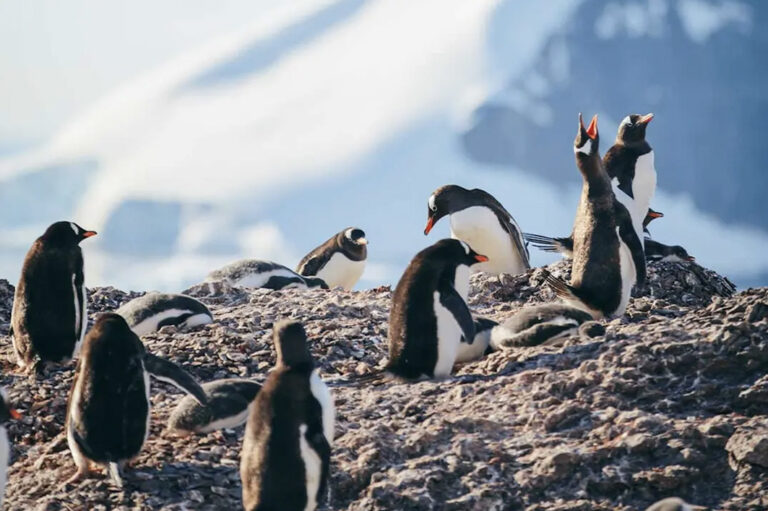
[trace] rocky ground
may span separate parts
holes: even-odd
[[[768,510],[768,287],[732,294],[728,281],[691,263],[656,263],[649,266],[649,283],[630,304],[626,317],[601,324],[588,324],[559,346],[531,347],[499,352],[459,367],[451,380],[405,383],[390,379],[366,384],[344,382],[352,375],[374,372],[385,361],[387,321],[391,292],[388,287],[358,292],[328,291],[244,291],[220,286],[213,290],[191,289],[214,311],[216,323],[182,333],[169,326],[144,340],[149,350],[183,365],[201,381],[236,376],[263,377],[275,362],[270,336],[272,323],[287,317],[304,321],[324,377],[334,383],[337,422],[329,510],[417,510],[636,511],[665,496],[676,495],[714,510]],[[0,354],[3,384],[24,418],[8,426],[13,447],[5,509],[236,509],[240,508],[239,454],[244,427],[179,440],[164,432],[166,419],[180,396],[179,390],[161,383],[153,383],[151,435],[144,449],[126,475],[126,491],[116,490],[104,476],[67,486],[62,483],[76,470],[65,444],[54,443],[62,428],[73,367],[60,368],[39,381],[17,374],[7,333],[13,287],[0,280]],[[526,304],[551,301],[555,296],[542,285],[542,271],[536,268],[524,275],[503,279],[474,276],[470,303],[474,312],[500,321]],[[114,309],[135,295],[109,288],[91,289],[91,315]],[[549,267],[555,275],[568,276],[567,261]]]

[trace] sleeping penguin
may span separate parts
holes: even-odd
[[[271,289],[276,290],[294,288],[302,289],[315,288],[329,289],[327,283],[320,278],[303,276],[282,265],[269,261],[246,259],[232,263],[210,273],[206,278],[206,282],[224,281],[233,286],[238,287]]]
[[[581,115],[579,115],[579,129],[574,145],[577,166],[582,175],[584,185],[573,228],[574,243],[573,266],[570,285],[546,272],[544,277],[557,294],[570,305],[586,311],[596,319],[623,315],[628,303],[632,286],[644,284],[646,271],[643,246],[627,209],[615,198],[610,181],[599,157],[599,136],[597,126],[597,116],[593,117],[588,129],[584,127]]]
[[[5,389],[0,388],[0,508],[4,500],[6,481],[7,483],[7,472],[10,455],[10,444],[5,426],[9,419],[20,419],[21,415],[10,405]]]
[[[143,336],[156,331],[164,326],[171,325],[176,326],[182,329],[196,327],[213,322],[213,317],[209,309],[201,302],[191,297],[180,294],[168,294],[156,292],[151,292],[134,299],[121,306],[116,312],[124,317],[129,326],[137,336]]]
[[[689,255],[685,248],[679,245],[671,246],[646,238],[645,241],[645,256],[647,261],[668,262],[691,262],[696,261],[694,257]]]
[[[428,234],[436,223],[444,216],[449,215],[452,237],[463,241],[488,257],[489,261],[474,266],[472,270],[498,274],[504,273],[511,274],[522,273],[530,268],[528,252],[522,237],[522,232],[511,214],[491,194],[479,189],[468,190],[456,185],[446,185],[435,190],[428,200],[428,218],[424,233]]]
[[[83,257],[79,243],[85,239],[94,236],[97,232],[86,230],[73,222],[61,221],[53,224],[35,241],[25,257],[20,279],[15,291],[11,323],[14,350],[18,365],[25,369],[35,365],[40,370],[45,363],[65,363],[76,355],[87,327],[87,296],[84,285]]]
[[[287,511],[313,511],[325,496],[329,477],[331,447],[333,443],[335,415],[333,399],[329,389],[320,378],[307,344],[306,333],[299,322],[284,321],[274,326],[274,343],[277,353],[277,365],[269,375],[250,408],[241,455],[240,473],[242,482],[243,502],[246,511],[276,510]]]
[[[220,429],[234,428],[246,423],[248,412],[248,407],[261,389],[261,384],[248,379],[233,378],[213,381],[203,384],[202,388],[206,395],[207,401],[206,405],[201,404],[189,395],[183,397],[174,409],[168,420],[167,430],[181,436],[193,433],[205,434]]]
[[[488,260],[485,256],[475,252],[465,242],[453,239],[443,239],[418,253],[412,260],[398,283],[393,295],[389,323],[389,360],[386,370],[398,376],[410,379],[422,377],[445,377],[450,375],[457,358],[462,338],[471,345],[475,339],[474,322],[464,298],[466,294],[461,291],[468,288],[470,267]]]
[[[66,424],[67,441],[78,471],[68,482],[74,482],[88,475],[94,463],[106,466],[114,483],[122,488],[121,471],[124,463],[139,454],[149,434],[150,408],[150,374],[158,379],[175,385],[205,404],[207,399],[203,390],[190,375],[174,364],[146,352],[140,340],[131,330],[123,317],[114,313],[101,314],[86,337],[68,401]]]
[[[362,229],[351,227],[341,231],[313,250],[302,259],[297,267],[296,272],[303,276],[321,278],[331,289],[341,287],[346,290],[351,290],[363,274],[366,264],[368,242]]]
[[[576,331],[581,324],[592,319],[591,315],[579,309],[564,304],[554,303],[549,303],[534,306],[524,307],[503,323],[491,328],[489,336],[489,344],[494,351],[519,347],[537,346],[568,335]]]

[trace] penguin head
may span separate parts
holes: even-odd
[[[619,126],[617,136],[617,142],[625,144],[629,144],[641,142],[645,140],[646,130],[648,124],[654,117],[653,112],[645,115],[635,114],[630,114],[623,119]]]
[[[306,277],[305,275],[304,280],[309,288],[314,288],[318,287],[322,289],[330,289],[326,282],[322,279],[317,277]]]
[[[656,211],[650,208],[649,208],[643,222],[643,227],[645,227],[650,224],[650,222],[658,218],[662,218],[665,215],[661,212]]]
[[[356,246],[364,246],[368,244],[365,234],[363,230],[355,227],[349,227],[344,232],[344,243],[349,245]]]
[[[76,223],[67,221],[59,221],[49,226],[42,237],[46,241],[62,245],[78,244],[85,239],[96,235],[97,233],[94,231],[85,230]]]
[[[21,414],[12,407],[8,398],[6,390],[0,386],[0,425],[2,425],[12,418],[15,419],[21,419]]]
[[[295,366],[301,364],[312,364],[312,357],[307,344],[307,335],[301,322],[286,320],[275,324],[273,331],[273,338],[277,354],[277,361],[278,365],[287,366]]]
[[[468,199],[469,190],[457,185],[445,185],[435,190],[428,200],[428,218],[426,226],[424,230],[425,235],[429,234],[434,225],[444,216],[449,215],[466,207]]]
[[[93,326],[89,334],[93,333],[94,336],[106,336],[112,338],[123,335],[127,335],[135,337],[135,335],[122,315],[112,312],[106,312],[101,314],[96,318]]]
[[[574,151],[578,159],[584,159],[598,154],[599,146],[599,136],[597,124],[597,115],[594,115],[588,127],[585,127],[581,113],[579,113],[579,128],[574,143]]]
[[[696,257],[689,255],[685,248],[681,246],[677,245],[675,246],[670,246],[668,254],[663,258],[668,261],[681,262],[694,262]]]
[[[448,266],[452,267],[464,265],[471,266],[488,261],[488,257],[477,253],[466,242],[455,239],[442,239],[432,246],[433,250],[433,258],[435,256]]]

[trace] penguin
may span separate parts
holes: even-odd
[[[149,434],[150,408],[150,374],[163,381],[170,382],[191,394],[203,404],[207,401],[204,391],[190,375],[174,364],[146,352],[139,338],[131,330],[123,317],[115,313],[105,313],[99,316],[85,340],[68,400],[66,424],[66,434],[69,447],[78,470],[68,482],[74,482],[88,475],[92,464],[106,465],[113,481],[119,487],[123,486],[121,472],[124,463],[139,454]]]
[[[488,261],[487,257],[474,251],[463,241],[452,239],[443,239],[418,253],[409,264],[394,291],[389,319],[389,361],[385,370],[403,378],[412,379],[423,377],[446,377],[450,375],[458,354],[462,337],[471,345],[475,339],[474,322],[464,298],[469,282],[469,272],[473,265]]]
[[[18,366],[25,368],[35,366],[40,370],[45,363],[65,363],[76,355],[85,334],[87,325],[87,295],[84,284],[83,258],[79,242],[96,235],[95,231],[86,230],[73,222],[61,221],[53,224],[35,241],[25,257],[19,282],[15,291],[11,322],[14,350]]]
[[[671,498],[666,498],[655,503],[646,509],[646,511],[703,511],[707,509],[704,506],[692,505],[677,497],[669,497]]]
[[[204,434],[220,429],[235,428],[245,423],[248,417],[248,407],[261,389],[261,384],[248,379],[233,378],[213,381],[203,384],[202,388],[207,398],[207,405],[202,405],[190,396],[184,396],[173,410],[168,420],[167,430],[180,436],[196,433]]]
[[[206,278],[206,282],[224,281],[231,285],[236,287],[263,288],[276,290],[290,288],[297,288],[301,289],[316,288],[328,289],[328,285],[322,279],[314,277],[304,277],[284,266],[274,262],[251,259],[245,259],[230,264],[212,272]]]
[[[151,292],[134,299],[122,305],[116,312],[124,317],[129,326],[137,336],[143,336],[156,331],[167,325],[174,325],[180,328],[192,328],[213,322],[213,317],[209,309],[201,302],[191,297],[180,294],[168,294],[156,292]]]
[[[556,237],[552,238],[540,235],[528,233],[524,233],[523,236],[526,242],[530,243],[537,248],[546,252],[558,252],[568,259],[572,259],[573,247],[573,235],[566,237]],[[663,213],[655,211],[649,208],[648,212],[642,224],[644,232],[648,232],[647,227],[654,219],[664,217]]]
[[[21,419],[21,414],[11,406],[6,392],[4,388],[0,388],[0,509],[2,506],[5,493],[5,488],[7,481],[7,472],[10,455],[10,444],[5,424],[11,419]]]
[[[614,189],[617,200],[627,208],[639,237],[643,240],[642,222],[646,215],[656,188],[657,178],[654,162],[654,152],[650,145],[645,139],[648,123],[654,118],[654,114],[650,113],[645,115],[633,114],[626,116],[620,123],[614,144],[606,153],[603,159],[603,164]]]
[[[460,239],[488,257],[488,262],[474,266],[474,271],[496,274],[506,273],[511,274],[523,273],[530,268],[529,254],[522,237],[522,232],[517,223],[508,211],[491,195],[483,190],[477,189],[469,190],[457,185],[446,185],[435,190],[428,200],[427,224],[424,230],[426,236],[443,216],[449,215],[452,238]]]
[[[333,399],[329,389],[320,378],[307,345],[306,332],[299,322],[284,321],[275,325],[273,336],[277,355],[277,365],[270,374],[250,407],[242,450],[240,470],[243,492],[243,501],[246,511],[278,510],[285,511],[313,511],[325,496],[329,477],[331,448],[333,443],[335,415]]]
[[[488,352],[491,351],[489,347],[490,341],[490,332],[498,323],[488,318],[478,316],[473,318],[475,334],[473,340],[469,341],[462,335],[461,341],[457,353],[455,363],[463,363],[479,359]]]
[[[620,316],[625,312],[633,284],[643,285],[645,278],[646,269],[643,247],[628,211],[614,196],[611,183],[599,157],[599,137],[596,115],[586,129],[579,114],[579,129],[574,144],[576,162],[583,178],[582,193],[574,224],[574,239],[573,266],[570,285],[545,271],[545,279],[555,291],[567,304],[586,311],[596,319]]]
[[[678,245],[674,246],[669,246],[646,237],[645,244],[645,256],[647,261],[678,262],[694,262],[695,258],[689,255],[687,251],[683,247]]]
[[[303,276],[320,278],[331,288],[341,287],[346,290],[351,290],[363,274],[366,264],[368,242],[362,229],[351,227],[341,231],[313,250],[302,259],[297,267],[296,272]]]
[[[546,304],[524,307],[506,321],[499,325],[491,328],[489,338],[490,347],[495,351],[519,347],[536,346],[568,335],[576,331],[581,324],[592,319],[591,315],[584,311],[567,305],[556,303]]]

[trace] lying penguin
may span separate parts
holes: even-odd
[[[248,416],[248,407],[261,389],[261,384],[251,380],[234,378],[214,381],[203,384],[202,388],[208,400],[207,404],[203,405],[189,395],[183,397],[172,412],[168,420],[167,430],[180,436],[196,433],[204,434],[220,429],[235,428],[245,423]]]
[[[677,497],[669,497],[671,498],[666,498],[655,503],[646,509],[646,511],[702,511],[706,509],[704,506],[692,505]]]
[[[194,396],[200,403],[205,404],[207,399],[203,390],[190,375],[171,362],[147,353],[139,338],[131,330],[123,317],[114,313],[103,313],[86,336],[68,402],[66,424],[67,441],[78,471],[68,482],[75,482],[89,474],[94,463],[106,466],[114,483],[122,488],[121,470],[124,464],[139,454],[148,436],[151,404],[150,397],[150,374],[159,380],[171,383]]]
[[[151,292],[134,299],[121,306],[116,312],[124,318],[133,332],[140,337],[156,331],[164,326],[173,325],[183,329],[204,325],[213,322],[212,313],[203,303],[189,296],[181,294],[168,294],[156,292]]]
[[[230,264],[212,272],[207,276],[206,281],[210,282],[217,281],[224,281],[235,287],[262,288],[275,290],[291,288],[297,288],[301,289],[316,288],[328,289],[329,287],[323,279],[317,277],[303,276],[282,265],[269,261],[250,259],[244,259]]]
[[[685,248],[679,245],[671,246],[646,238],[645,241],[645,256],[647,261],[676,262],[691,262],[696,261],[694,257],[689,255]]]

